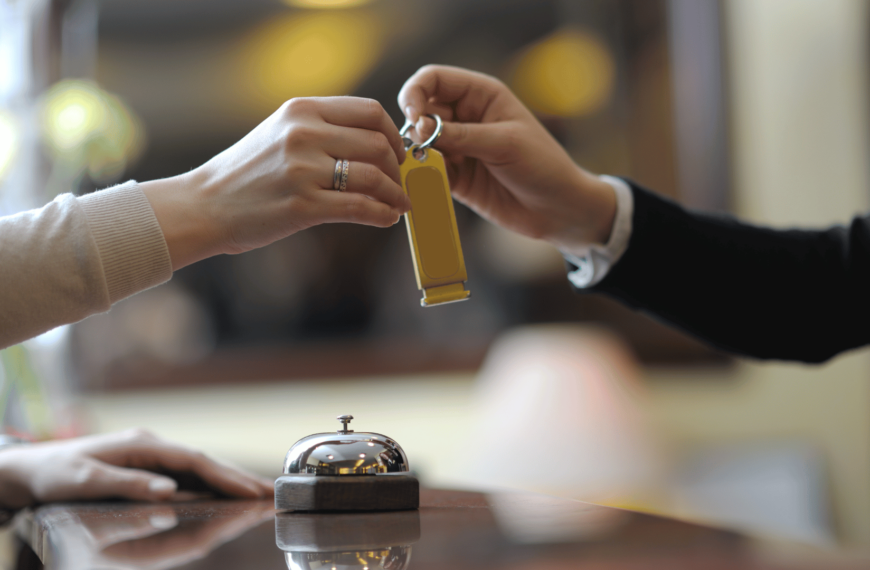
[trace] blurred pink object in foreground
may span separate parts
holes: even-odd
[[[494,343],[479,374],[477,396],[477,425],[470,437],[469,455],[465,467],[477,485],[523,489],[595,501],[631,502],[657,486],[662,463],[660,449],[644,415],[644,392],[638,380],[638,368],[627,348],[614,334],[599,328],[571,325],[549,325],[517,329],[504,335]]]

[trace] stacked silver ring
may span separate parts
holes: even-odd
[[[342,192],[346,191],[348,178],[349,162],[346,160],[342,160],[342,168],[339,186],[339,191]]]
[[[346,190],[347,184],[349,166],[349,162],[346,160],[337,159],[335,165],[333,181],[333,189],[337,191],[342,192]]]
[[[337,191],[340,187],[340,181],[342,170],[342,165],[343,161],[340,159],[336,160],[334,172],[333,183],[333,189]]]

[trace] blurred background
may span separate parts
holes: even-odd
[[[277,475],[287,448],[304,435],[335,429],[337,414],[353,413],[357,430],[387,433],[403,444],[424,483],[434,486],[516,487],[658,512],[817,543],[870,544],[870,356],[862,349],[815,367],[752,362],[729,357],[605,298],[571,293],[560,255],[550,247],[497,229],[456,204],[472,301],[427,310],[420,307],[405,230],[335,225],[317,227],[255,252],[210,259],[179,271],[171,282],[121,302],[111,311],[0,352],[0,409],[5,429],[40,439],[141,426],[265,474]],[[404,121],[394,100],[405,79],[427,62],[456,65],[492,74],[508,84],[580,164],[595,172],[628,176],[693,208],[734,213],[752,221],[782,227],[839,224],[868,207],[868,2],[859,0],[283,0],[0,0],[0,216],[40,206],[61,192],[84,194],[128,179],[147,180],[185,173],[234,143],[290,97],[352,94],[378,99],[399,125]]]

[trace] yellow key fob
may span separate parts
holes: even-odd
[[[441,133],[441,119],[436,115],[430,115],[436,122],[436,133],[420,146],[406,138],[406,158],[400,169],[403,188],[410,200],[412,208],[405,216],[418,288],[423,291],[422,306],[427,307],[466,300],[471,296],[464,286],[467,276],[444,158],[442,154],[431,147]],[[400,133],[404,136],[411,124],[406,124]]]

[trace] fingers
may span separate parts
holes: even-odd
[[[312,217],[319,220],[319,223],[355,223],[379,227],[389,227],[397,223],[401,215],[400,211],[392,208],[386,204],[369,198],[361,194],[346,192],[323,192],[318,194],[318,200],[311,205]]]
[[[373,165],[393,180],[396,184],[400,184],[399,164],[395,157],[391,144],[381,132],[357,128],[337,127],[329,125],[326,129],[324,134],[326,138],[323,145],[323,150],[333,158],[366,163]]]
[[[112,498],[124,498],[139,501],[162,501],[170,497],[178,487],[175,481],[167,477],[139,470],[118,467],[90,458],[84,458],[73,468],[69,478],[63,483],[54,485],[48,495],[40,498],[45,501],[97,499]]]
[[[401,187],[372,165],[359,162],[350,162],[348,171],[347,192],[362,194],[384,203],[401,214],[405,213],[411,209],[411,204],[410,200]]]
[[[238,469],[219,463],[203,454],[163,441],[144,430],[132,430],[118,434],[113,434],[114,438],[105,443],[104,447],[92,455],[97,458],[114,465],[129,466],[146,469],[166,469],[172,471],[192,473],[200,478],[210,487],[229,496],[244,498],[262,498],[271,493],[272,485],[264,480]],[[163,497],[168,498],[176,488],[174,488]]]
[[[392,210],[397,210],[401,215],[411,209],[410,200],[402,189],[401,186],[375,166],[362,162],[349,161],[346,187],[345,192],[365,195],[385,204]],[[329,179],[329,188],[324,188],[329,192],[333,192],[331,184],[333,180]]]
[[[421,68],[405,82],[398,96],[399,106],[408,118],[415,122],[425,113],[437,112],[437,105],[455,104],[458,121],[479,121],[489,104],[504,87],[499,81],[490,76],[456,67],[437,65],[428,65]]]
[[[398,129],[379,102],[375,100],[355,97],[329,97],[312,99],[317,105],[318,112],[325,121],[334,125],[368,130],[378,132],[382,134],[393,151],[398,162],[403,162],[405,154],[404,147]]]
[[[449,154],[456,154],[479,159],[491,164],[498,164],[506,161],[508,156],[518,148],[517,133],[519,129],[513,122],[485,123],[487,124],[473,123],[443,122],[441,135],[435,144],[435,148]],[[414,140],[424,141],[435,131],[435,121],[428,117],[423,116],[417,122],[413,136]]]

